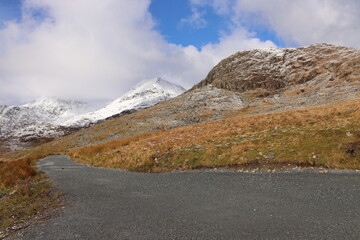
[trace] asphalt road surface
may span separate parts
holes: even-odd
[[[40,161],[39,167],[46,172],[64,193],[68,203],[60,215],[47,221],[28,228],[9,239],[44,239],[48,240],[59,239],[232,239],[360,239],[360,173],[351,172],[320,173],[315,171],[293,171],[285,173],[243,173],[227,171],[199,171],[152,174],[136,173],[90,167],[76,163],[63,156],[51,156]]]

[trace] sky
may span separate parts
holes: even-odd
[[[360,1],[356,0],[130,0],[0,0],[0,104],[22,104],[40,97],[56,97],[77,99],[90,102],[109,101],[119,97],[135,84],[145,79],[160,77],[188,88],[205,78],[208,72],[221,60],[238,51],[256,48],[279,47],[298,47],[322,42],[360,48]]]

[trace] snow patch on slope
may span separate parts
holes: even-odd
[[[75,100],[66,99],[52,98],[39,98],[33,102],[22,106],[27,107],[34,111],[40,116],[43,121],[53,123],[55,124],[63,122],[79,114],[85,113],[90,110],[90,108],[87,103]]]
[[[39,98],[32,102],[21,106],[0,106],[0,137],[18,137],[36,135],[40,135],[57,126],[59,122],[63,122],[79,114],[81,114],[90,110],[89,106],[83,102],[71,100],[55,98]]]
[[[265,48],[253,50],[254,51],[255,51],[268,54],[274,56],[279,57],[283,57],[285,54],[285,49],[277,48],[269,47],[271,48]]]

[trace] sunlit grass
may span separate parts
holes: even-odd
[[[213,167],[247,163],[253,160],[279,162],[289,162],[295,165],[319,165],[332,168],[343,168],[360,169],[360,164],[357,154],[349,154],[351,146],[358,142],[360,124],[358,120],[360,113],[359,109],[360,101],[356,100],[351,102],[302,110],[295,110],[268,114],[248,115],[241,115],[223,120],[205,123],[163,131],[159,131],[138,136],[70,150],[68,154],[78,161],[96,166],[127,169],[138,171],[167,171],[175,169],[190,169],[200,167]]]

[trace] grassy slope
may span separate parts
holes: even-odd
[[[32,159],[28,158],[25,158],[14,161],[6,162],[0,162],[0,238],[4,236],[15,229],[19,229],[27,226],[32,219],[37,216],[41,216],[42,212],[47,209],[61,205],[61,201],[59,197],[59,193],[52,191],[51,184],[43,173],[37,172],[33,165]]]
[[[242,115],[214,122],[210,122],[137,136],[129,139],[125,139],[71,150],[69,154],[77,161],[96,166],[120,168],[142,171],[164,171],[176,169],[189,169],[201,167],[236,166],[246,166],[255,162],[264,162],[286,163],[292,165],[319,165],[334,168],[341,168],[360,169],[360,107],[360,100],[345,103],[303,110],[295,110],[276,113],[246,116]]]
[[[360,116],[360,99],[348,102],[299,110],[293,110],[264,114],[247,114],[242,112],[235,116],[223,120],[208,122],[138,135],[128,138],[78,148],[74,148],[78,140],[70,137],[68,141],[61,140],[50,143],[34,149],[26,154],[36,159],[40,155],[63,153],[70,155],[74,160],[95,166],[127,169],[137,171],[147,171],[151,172],[166,171],[177,169],[189,169],[205,167],[245,167],[259,163],[266,164],[309,166],[318,165],[333,168],[339,168],[360,169],[360,124],[358,120]]]
[[[226,119],[215,121],[209,121],[188,126],[135,135],[112,141],[80,147],[83,143],[81,137],[89,134],[88,129],[30,150],[18,154],[13,157],[23,159],[6,163],[0,163],[0,232],[15,224],[20,224],[47,208],[59,205],[58,196],[51,191],[51,185],[46,181],[41,173],[36,173],[32,166],[35,160],[53,154],[68,154],[76,161],[95,166],[127,169],[134,171],[157,172],[179,169],[192,169],[208,167],[226,167],[246,169],[263,168],[267,169],[292,166],[317,166],[333,168],[360,169],[360,98],[347,102],[330,105],[299,110],[292,110],[262,114],[254,114],[250,108],[229,114]],[[85,139],[89,142],[107,138],[109,134],[115,134],[122,129],[117,120],[112,120],[96,126],[91,131],[98,130],[95,140]],[[139,114],[124,116],[128,121]]]

